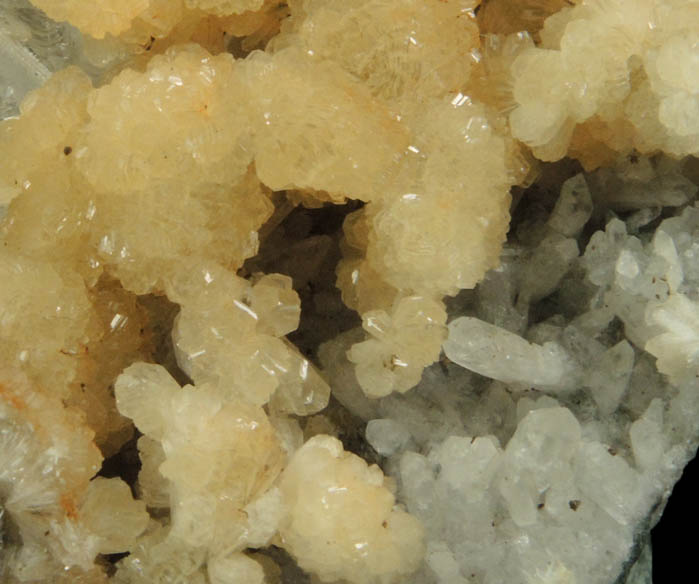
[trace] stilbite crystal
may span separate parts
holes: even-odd
[[[310,439],[292,458],[281,479],[280,488],[290,512],[279,527],[282,544],[295,556],[301,566],[316,574],[325,582],[344,580],[351,583],[385,583],[398,582],[402,576],[415,570],[422,555],[422,528],[416,519],[401,509],[394,507],[394,495],[386,488],[381,470],[375,466],[367,467],[366,463],[355,455],[345,452],[338,440],[328,436],[319,435]]]
[[[171,536],[191,546],[205,546],[214,553],[245,548],[247,532],[245,506],[262,496],[271,486],[284,463],[284,453],[272,427],[262,409],[244,402],[224,401],[218,387],[208,385],[180,388],[161,366],[140,363],[127,368],[117,381],[115,391],[119,409],[134,420],[137,427],[148,437],[161,443],[164,459],[157,470],[169,484],[172,517]]]

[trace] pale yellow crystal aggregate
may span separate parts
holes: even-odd
[[[18,365],[34,378],[35,383],[47,388],[57,384],[55,394],[66,396],[68,386],[75,378],[81,346],[89,322],[90,302],[83,282],[76,274],[66,273],[60,275],[50,264],[17,257],[6,252],[0,254],[0,276],[4,284],[0,288],[0,301],[3,307],[3,316],[0,326],[2,334],[2,350],[0,356],[4,370]],[[37,336],[43,340],[40,344],[35,343]]]
[[[418,384],[424,368],[438,359],[442,342],[446,339],[446,311],[442,303],[418,296],[401,298],[392,308],[390,314],[383,310],[373,310],[363,313],[363,327],[372,338],[354,345],[348,353],[349,360],[357,364],[356,373],[357,379],[369,397],[382,397],[394,391],[405,392]]]
[[[152,521],[147,530],[132,548],[130,554],[121,563],[112,580],[119,584],[167,584],[175,581],[186,582],[190,584],[278,584],[266,579],[262,564],[248,554],[235,552],[207,557],[206,549],[189,546],[179,539],[166,527],[161,526],[157,521]]]
[[[315,61],[336,63],[371,92],[373,105],[362,107],[372,115],[380,105],[394,116],[393,129],[368,129],[373,140],[362,149],[376,166],[364,171],[371,183],[367,189],[354,178],[351,185],[338,185],[342,194],[370,202],[346,224],[345,258],[338,267],[338,283],[346,303],[365,316],[367,311],[388,309],[402,298],[418,294],[439,301],[442,296],[473,286],[496,261],[508,225],[509,187],[520,179],[516,148],[509,137],[495,129],[503,123],[498,113],[468,95],[471,70],[480,61],[478,28],[473,14],[477,3],[463,0],[435,3],[368,0],[350,3],[309,1],[292,3],[292,16],[271,43],[278,57],[299,46]],[[394,389],[407,390],[418,382],[422,368],[437,359],[441,344],[439,335],[422,337],[416,328],[405,327],[394,333],[407,343],[425,347],[421,357],[396,368],[390,350],[370,351],[366,345],[353,352],[358,378],[366,394],[376,397]],[[386,141],[385,130],[391,130],[395,144]],[[385,22],[392,23],[391,35],[385,34]],[[334,186],[325,184],[321,188],[332,191]],[[373,116],[364,114],[363,123]]]
[[[244,142],[245,128],[236,134],[226,122],[243,127],[240,107],[223,105],[233,65],[232,56],[212,57],[202,49],[191,45],[153,60],[147,73],[126,71],[109,85],[77,99],[76,115],[61,117],[49,129],[45,150],[32,151],[22,145],[36,131],[56,92],[73,91],[84,94],[86,77],[73,69],[59,74],[32,99],[15,132],[13,119],[8,124],[6,149],[27,151],[2,174],[8,198],[23,192],[16,205],[32,199],[69,199],[60,205],[50,203],[45,210],[48,225],[24,227],[27,215],[11,211],[6,226],[23,250],[31,249],[46,257],[49,253],[76,260],[75,269],[94,279],[105,266],[133,293],[148,293],[161,287],[186,257],[208,255],[236,269],[257,250],[257,230],[272,211],[272,204],[256,178],[247,171],[253,156]],[[53,218],[59,222],[66,211],[64,204],[75,210],[57,230],[59,241],[73,252],[61,255],[47,232],[37,239],[37,227],[48,229]],[[175,235],[177,227],[187,222],[199,226]],[[120,137],[112,142],[98,138],[107,133]],[[38,126],[24,133],[21,129],[34,123]],[[173,67],[180,69],[173,77],[167,72]],[[239,213],[240,205],[246,206],[247,213]],[[130,92],[140,84],[141,88],[133,96]],[[181,144],[189,144],[190,151],[182,150]],[[171,204],[176,192],[178,205]],[[53,174],[40,174],[52,169]]]
[[[258,11],[263,5],[265,0],[185,0],[185,5],[189,8],[196,8],[220,16],[242,13],[248,11]]]
[[[338,270],[344,297],[362,311],[388,308],[403,296],[422,295],[435,299],[474,285],[487,269],[494,266],[507,228],[508,188],[519,178],[514,143],[498,129],[498,116],[465,94],[471,65],[477,62],[478,35],[471,2],[443,2],[435,10],[413,1],[399,9],[392,3],[363,2],[351,7],[310,2],[299,7],[267,53],[257,52],[236,63],[228,53],[214,56],[194,45],[176,46],[151,59],[143,72],[128,69],[88,95],[85,120],[75,136],[69,181],[73,188],[87,189],[95,212],[91,231],[96,263],[104,265],[128,289],[139,294],[165,289],[181,268],[183,257],[198,261],[202,254],[233,270],[258,249],[255,233],[271,212],[271,204],[247,167],[254,161],[256,176],[270,189],[301,189],[338,203],[350,197],[371,203],[362,211],[368,226]],[[406,24],[388,39],[368,23],[376,13]],[[365,32],[363,65],[346,57],[358,25]],[[397,369],[398,386],[406,390],[420,378],[415,372],[431,362],[420,358],[409,372]],[[282,344],[270,341],[264,351],[284,369],[298,367],[285,361]],[[185,222],[201,227],[173,237],[176,226]],[[383,392],[368,386],[370,377],[361,376],[365,392],[375,395]],[[430,50],[443,37],[456,43]],[[225,249],[217,238],[224,229],[229,235]],[[381,87],[380,79],[396,78],[390,87]],[[426,354],[438,354],[438,337]],[[401,57],[400,43],[408,47],[407,60]],[[243,203],[248,210],[244,215],[233,211]],[[346,15],[332,26],[337,11]],[[328,34],[342,42],[330,44]],[[230,207],[231,194],[240,200]]]
[[[80,411],[65,407],[59,397],[37,391],[23,374],[4,369],[0,389],[0,480],[3,485],[3,507],[6,521],[10,521],[17,527],[20,547],[4,549],[3,577],[11,581],[51,581],[59,572],[75,567],[80,571],[89,572],[98,553],[122,552],[128,550],[149,520],[142,501],[134,501],[128,486],[119,479],[91,479],[98,469],[102,458],[93,441],[94,434],[86,425]],[[114,513],[120,517],[118,530],[114,530]]]
[[[143,316],[119,287],[100,280],[102,267],[90,245],[90,230],[96,209],[94,199],[83,190],[81,181],[72,174],[72,147],[77,129],[86,119],[86,96],[92,85],[82,72],[69,68],[54,75],[44,87],[23,102],[21,117],[5,121],[0,139],[4,151],[13,153],[4,157],[0,181],[0,189],[12,204],[1,226],[3,245],[0,263],[4,284],[0,293],[6,311],[0,326],[0,359],[6,367],[20,367],[36,383],[53,391],[86,412],[90,426],[98,432],[97,442],[110,453],[116,450],[131,433],[128,424],[117,414],[107,390],[108,385],[132,356],[141,356]],[[109,355],[108,350],[118,348],[119,359]]]
[[[323,435],[313,437],[294,453],[276,488],[275,484],[287,458],[277,434],[263,410],[246,402],[224,398],[219,386],[207,385],[180,388],[161,366],[142,363],[127,368],[116,383],[118,409],[131,418],[145,435],[138,443],[144,465],[139,479],[146,501],[161,506],[168,491],[172,524],[163,543],[158,544],[162,553],[181,545],[206,549],[216,561],[209,560],[208,571],[217,573],[231,562],[244,562],[238,553],[248,547],[265,546],[278,531],[283,545],[296,557],[300,565],[319,575],[324,582],[342,578],[352,582],[395,582],[400,575],[414,571],[422,555],[422,532],[419,521],[394,506],[394,497],[384,485],[383,473],[376,467],[368,467],[362,459],[344,451],[339,440]],[[128,561],[124,566],[124,578],[129,581],[129,568]],[[357,504],[363,508],[357,516]]]
[[[90,93],[87,108],[89,121],[81,134],[75,153],[78,167],[94,189],[120,194],[176,188],[184,196],[204,187],[208,183],[231,183],[244,174],[253,157],[249,144],[250,129],[241,124],[227,125],[243,116],[243,94],[235,100],[230,93],[240,89],[234,70],[234,58],[228,54],[212,56],[198,46],[188,45],[175,52],[154,56],[143,73],[126,69],[109,84]],[[110,140],[101,139],[105,135],[113,136]]]
[[[246,515],[242,509],[266,492],[282,468],[284,453],[272,427],[262,409],[242,401],[224,400],[218,388],[208,385],[181,388],[161,366],[140,363],[127,368],[116,383],[117,404],[121,412],[133,419],[136,425],[146,436],[161,443],[165,460],[157,467],[160,474],[169,481],[173,536],[192,546],[204,546],[216,552],[219,548],[242,549],[246,548]]]
[[[264,6],[266,0],[94,0],[86,3],[81,0],[31,0],[34,5],[46,12],[49,17],[59,21],[66,20],[90,36],[101,39],[108,35],[115,36],[122,35],[125,40],[136,40],[146,32],[155,38],[160,38],[170,33],[183,22],[187,22],[186,30],[208,13],[217,17],[224,17],[258,11]]]
[[[393,495],[385,485],[383,473],[377,466],[368,466],[360,457],[344,451],[340,441],[327,435],[317,435],[309,440],[298,450],[283,473],[280,486],[289,514],[282,521],[280,533],[283,544],[304,568],[318,575],[323,582],[345,581],[355,584],[387,584],[400,581],[401,576],[408,574],[416,569],[423,554],[422,528],[418,520],[396,506]]]
[[[679,157],[699,153],[699,97],[697,59],[699,20],[699,4],[693,0],[590,0],[562,10],[546,20],[541,35],[541,44],[522,53],[512,64],[514,108],[509,117],[513,135],[532,147],[535,154],[543,160],[556,160],[563,157],[570,149],[589,167],[599,166],[595,151],[602,146],[624,153],[633,148],[645,153],[661,150]],[[620,134],[627,141],[619,143]]]
[[[335,63],[315,58],[296,47],[289,47],[271,55],[259,52],[253,54],[240,65],[255,97],[251,110],[255,133],[255,159],[258,176],[269,187],[276,190],[294,188],[327,191],[337,201],[343,201],[345,197],[371,201],[382,196],[397,173],[400,161],[409,143],[407,131],[394,117],[386,105],[372,98],[369,89]]]
[[[396,2],[381,0],[356,0],[350,3],[339,0],[295,0],[290,2],[293,17],[284,22],[281,34],[273,39],[271,47],[299,46],[315,57],[334,61],[364,83],[374,95],[386,101],[396,111],[402,113],[404,108],[413,108],[423,100],[453,93],[461,89],[469,74],[470,68],[476,62],[479,30],[474,19],[474,10],[478,4],[477,0],[450,0],[442,2],[426,2],[419,0]],[[389,22],[391,27],[388,35],[386,26]]]
[[[215,382],[227,396],[259,405],[268,404],[277,413],[311,414],[323,409],[328,403],[330,389],[311,364],[283,337],[297,328],[300,314],[300,302],[289,277],[276,274],[260,276],[254,284],[215,265],[210,265],[194,272],[198,277],[173,282],[168,288],[169,296],[181,304],[182,309],[175,322],[173,337],[179,365],[197,384]]]

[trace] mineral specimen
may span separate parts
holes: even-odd
[[[644,576],[649,530],[699,439],[699,84],[699,2],[695,0],[176,0],[3,0],[0,4],[0,469],[0,581],[11,583],[365,584],[610,584]]]

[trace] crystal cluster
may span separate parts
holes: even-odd
[[[345,581],[353,583],[368,583],[394,581],[416,570],[424,553],[422,542],[422,527],[418,520],[404,511],[394,507],[394,495],[385,487],[386,480],[378,466],[368,466],[360,457],[343,451],[341,442],[329,436],[319,435],[307,441],[290,462],[280,483],[281,494],[291,509],[290,515],[282,520],[280,535],[291,553],[298,559],[299,565],[318,575],[322,581]],[[340,531],[336,527],[344,523],[346,516],[353,516],[353,522]],[[395,566],[393,575],[386,573],[386,566]]]
[[[581,231],[579,208],[566,203],[573,185],[584,199],[594,198],[586,183],[599,184],[600,175],[576,175],[567,180],[551,212],[540,212],[528,227],[527,238],[512,237],[499,269],[488,274],[481,287],[490,290],[488,297],[463,296],[443,347],[451,363],[432,366],[414,391],[377,400],[367,400],[356,380],[346,373],[352,366],[335,344],[351,345],[352,331],[322,347],[321,360],[336,381],[333,394],[356,415],[367,421],[366,436],[400,484],[398,494],[427,528],[426,566],[406,582],[424,583],[479,582],[579,582],[604,584],[617,581],[624,565],[645,543],[644,525],[696,449],[699,361],[697,339],[699,307],[696,255],[699,245],[699,208],[694,204],[666,210],[671,216],[653,227],[644,207],[630,214],[625,222],[616,217],[586,239],[585,249],[560,268],[555,289],[545,299],[521,300],[532,273],[546,279],[558,244],[550,239],[551,226],[573,233]],[[654,170],[659,174],[668,163],[696,198],[697,187],[684,178],[677,164],[666,161]],[[633,189],[623,167],[606,172]],[[638,227],[640,212],[647,217]]]
[[[661,150],[680,156],[699,153],[699,70],[697,66],[697,43],[699,39],[699,15],[695,1],[661,2],[654,0],[615,0],[608,2],[591,0],[568,6],[546,20],[540,33],[541,43],[521,51],[512,64],[512,94],[516,105],[509,118],[513,135],[532,147],[536,156],[544,160],[557,160],[569,152],[590,169],[611,161],[616,154],[634,148],[646,154]]]
[[[39,393],[22,374],[5,371],[0,391],[0,478],[3,498],[1,515],[3,532],[2,565],[3,577],[23,581],[47,581],[68,568],[74,573],[92,573],[98,582],[99,572],[93,565],[95,555],[126,551],[150,520],[144,502],[134,500],[128,485],[118,478],[92,478],[99,469],[102,456],[93,441],[94,435],[85,425],[78,412],[66,409],[59,396]],[[118,529],[113,521],[118,516]]]
[[[699,210],[696,205],[699,143],[699,4],[694,0],[440,0],[288,0],[7,0],[0,8],[0,337],[0,581],[9,582],[276,584],[300,581],[358,584],[612,583],[643,545],[646,526],[697,443],[699,352]]]

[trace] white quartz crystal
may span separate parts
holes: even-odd
[[[460,317],[449,323],[449,335],[444,344],[444,350],[449,359],[465,367],[482,375],[505,382],[545,388],[562,389],[571,386],[571,379],[575,372],[573,363],[563,349],[555,342],[538,345],[506,330],[472,317]]]
[[[591,216],[593,208],[592,198],[584,175],[580,174],[569,179],[562,185],[560,195],[552,212],[546,223],[552,229],[567,237],[574,237],[578,235]]]
[[[410,434],[399,422],[389,419],[376,419],[371,421],[367,424],[366,431],[366,438],[378,453],[388,457],[404,447],[411,438]]]

